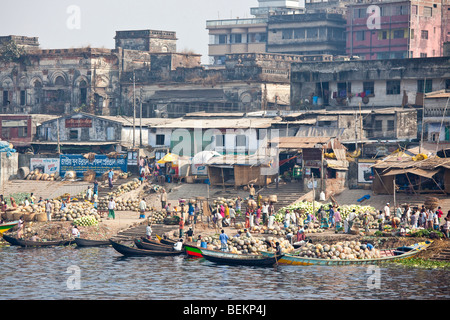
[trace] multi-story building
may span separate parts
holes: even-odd
[[[366,60],[381,59],[438,57],[443,55],[442,49],[444,40],[441,28],[443,24],[443,13],[442,0],[393,0],[385,1],[363,0],[348,5],[346,32],[347,32],[347,46],[346,53],[351,56],[358,56]]]

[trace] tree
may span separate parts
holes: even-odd
[[[26,55],[25,50],[21,47],[17,46],[16,42],[12,40],[11,41],[5,42],[0,46],[0,61],[3,62],[18,62],[22,60]]]

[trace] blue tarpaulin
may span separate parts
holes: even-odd
[[[5,152],[7,153],[7,157],[10,157],[12,153],[15,153],[16,151],[15,149],[11,148],[10,147],[10,143],[6,141],[0,141],[0,152]]]

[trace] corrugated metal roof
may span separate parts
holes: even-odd
[[[193,129],[197,128],[206,129],[233,129],[266,128],[270,128],[272,124],[277,122],[280,120],[269,119],[265,118],[261,119],[249,118],[242,118],[238,119],[175,119],[171,121],[168,118],[166,123],[155,124],[151,127],[158,128],[178,128]]]

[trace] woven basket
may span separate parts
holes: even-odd
[[[27,213],[29,214],[25,214],[24,217],[24,221],[29,222],[34,220],[36,214],[34,213]]]
[[[46,222],[47,220],[47,214],[45,213],[39,213],[41,214],[36,214],[35,217],[36,221],[41,222]]]

